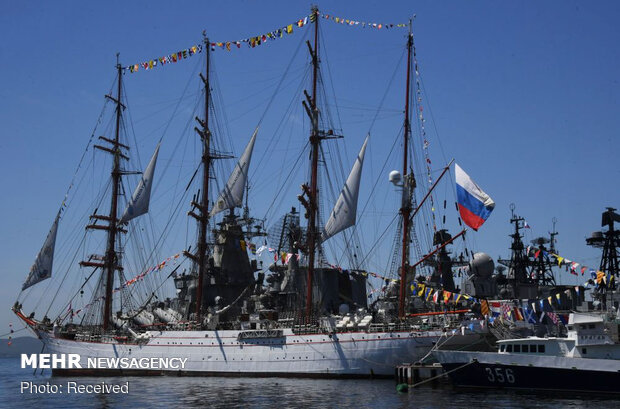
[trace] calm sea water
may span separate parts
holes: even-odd
[[[434,388],[425,386],[413,389],[406,393],[398,393],[393,380],[326,380],[271,378],[192,378],[162,377],[142,378],[138,377],[92,378],[53,378],[46,374],[34,376],[32,370],[20,369],[18,358],[0,358],[0,408],[116,408],[133,407],[166,408],[183,407],[238,408],[449,408],[521,408],[594,407],[598,406],[619,407],[620,401],[592,396],[576,396],[566,397],[496,391],[474,392],[457,391],[448,386]],[[64,385],[69,381],[77,381],[83,384],[96,384],[104,381],[109,384],[122,384],[129,381],[129,394],[38,394],[20,393],[20,382],[27,381]]]

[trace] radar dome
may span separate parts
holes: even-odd
[[[394,184],[397,184],[401,182],[401,175],[399,171],[395,170],[394,170],[390,172],[389,177],[389,181]]]
[[[474,253],[473,258],[469,264],[469,274],[472,275],[483,278],[487,278],[491,276],[494,270],[494,263],[491,257],[485,253]]]

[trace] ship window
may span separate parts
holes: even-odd
[[[506,352],[513,352],[513,345],[510,344],[506,346]]]
[[[568,328],[568,330],[573,330],[573,326],[571,325],[569,325]]]
[[[533,344],[529,346],[531,347],[530,348],[529,352],[532,353],[536,353],[537,351],[537,346]]]
[[[541,353],[545,353],[545,346],[543,343],[542,345],[538,345],[538,352]]]
[[[584,324],[581,324],[580,327],[581,329],[585,329],[588,327]]]
[[[587,354],[587,349],[586,348],[582,348],[582,354]]]
[[[589,324],[589,329],[594,329],[595,328],[595,324]]]
[[[514,352],[516,353],[520,353],[521,351],[521,345],[514,345]]]
[[[505,351],[505,348],[506,346],[502,344],[500,347],[500,351],[503,352]]]

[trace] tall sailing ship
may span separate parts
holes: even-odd
[[[197,241],[193,246],[167,260],[169,264],[185,258],[192,267],[179,273],[180,264],[166,277],[176,288],[176,296],[163,299],[136,291],[135,286],[150,270],[133,279],[126,276],[124,262],[129,241],[124,238],[133,230],[132,224],[148,211],[159,144],[122,214],[123,176],[134,173],[124,165],[129,158],[129,147],[121,139],[124,109],[123,68],[117,64],[116,96],[106,96],[115,105],[114,137],[100,137],[102,144],[93,147],[112,156],[109,188],[104,189],[110,200],[109,213],[94,212],[86,229],[105,231],[105,253],[87,256],[79,265],[90,272],[58,317],[38,319],[23,312],[23,291],[12,309],[43,341],[47,353],[80,354],[82,369],[53,369],[54,375],[163,374],[165,369],[88,369],[87,358],[137,358],[164,357],[188,359],[182,369],[169,371],[181,375],[210,375],[348,377],[392,376],[396,364],[424,359],[436,344],[459,348],[478,343],[484,336],[479,324],[465,327],[442,320],[435,325],[429,318],[412,317],[409,289],[414,279],[417,264],[410,263],[413,217],[418,209],[412,195],[416,186],[410,162],[412,63],[413,36],[410,29],[407,38],[407,61],[405,102],[403,171],[390,176],[402,189],[399,265],[400,278],[392,280],[381,298],[368,306],[367,273],[359,270],[346,270],[324,263],[322,244],[355,224],[362,169],[369,138],[364,141],[327,222],[321,223],[319,168],[323,141],[341,137],[322,128],[317,85],[320,74],[318,9],[314,8],[309,18],[314,27],[312,42],[308,42],[312,75],[311,89],[302,103],[310,121],[310,177],[298,198],[308,223],[302,228],[301,212],[294,207],[270,229],[269,240],[278,261],[267,268],[261,268],[248,255],[250,239],[267,235],[261,223],[249,217],[246,192],[253,150],[259,136],[257,127],[217,199],[212,203],[214,161],[227,157],[215,148],[210,119],[213,110],[210,40],[204,39],[206,66],[201,78],[204,97],[204,114],[196,118],[202,151],[199,168],[191,179],[200,178],[200,190],[194,195],[188,215],[197,222]],[[22,290],[51,276],[56,234],[61,217],[60,211]],[[435,233],[434,247],[445,257],[445,246],[454,239],[444,231]],[[92,289],[92,298],[86,306],[73,308],[88,287]],[[434,267],[444,266],[441,280],[448,280],[450,267],[438,260]],[[236,208],[244,208],[243,216],[235,213]],[[215,224],[215,216],[223,218]]]

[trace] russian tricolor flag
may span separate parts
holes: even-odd
[[[462,219],[468,226],[477,231],[480,226],[484,223],[492,211],[495,205],[494,201],[456,164],[455,163],[456,184],[457,196],[459,211]]]

